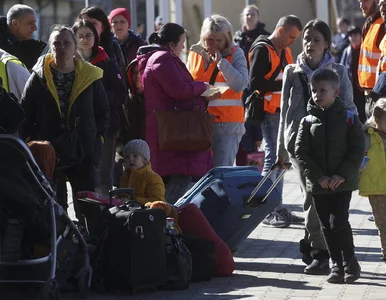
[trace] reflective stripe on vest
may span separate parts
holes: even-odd
[[[244,122],[244,106],[241,99],[242,95],[242,92],[236,92],[231,89],[227,89],[219,98],[208,102],[208,112],[216,117],[214,122]],[[214,62],[208,66],[207,70],[205,70],[205,59],[200,55],[194,51],[190,51],[189,56],[189,70],[194,80],[208,82],[209,81],[216,66],[216,63]],[[228,86],[223,74],[219,71],[214,86]],[[226,57],[225,57],[231,65],[232,63],[232,57],[234,52],[238,46],[234,46],[231,51],[231,55]]]
[[[378,61],[381,55],[381,49],[377,47],[376,43],[379,31],[381,26],[383,26],[383,21],[380,16],[370,27],[367,33],[362,42],[359,60],[358,73],[358,80],[361,87],[369,89],[373,88],[375,84]]]
[[[238,100],[228,99],[219,99],[221,100],[216,99],[208,102],[208,107],[212,107],[229,106],[239,106],[243,107],[244,106],[242,101]]]
[[[264,102],[264,110],[269,113],[274,114],[279,107],[280,109],[281,95],[281,91],[277,91],[273,92],[266,92],[264,96],[265,101]],[[263,77],[268,81],[280,63],[280,56],[272,46],[264,42],[258,44],[264,45],[268,49],[270,58],[271,66],[271,70]],[[285,54],[286,60],[288,64],[292,64],[293,62],[292,52],[291,52],[290,48],[285,48]],[[275,79],[275,81],[282,81],[283,77],[283,71],[282,69]],[[253,50],[249,53],[251,54]],[[258,65],[254,67],[259,67]],[[261,91],[257,91],[258,93]]]
[[[9,92],[9,84],[7,71],[6,67],[8,62],[11,61],[20,65],[26,68],[27,69],[23,63],[16,57],[11,55],[5,55],[7,56],[3,56],[0,60],[0,77],[2,80],[2,85],[6,92]]]
[[[381,53],[382,53],[380,60],[379,60],[377,73],[386,72],[386,35],[385,35],[382,40],[380,44]]]

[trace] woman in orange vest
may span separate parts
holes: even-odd
[[[220,15],[215,14],[204,20],[201,30],[200,38],[200,42],[192,46],[189,53],[188,68],[195,80],[207,82],[223,90],[223,94],[217,93],[208,103],[208,112],[215,116],[214,123],[212,152],[213,150],[213,166],[233,166],[240,142],[242,137],[245,132],[244,121],[244,108],[242,100],[242,93],[248,82],[248,75],[247,62],[243,50],[233,43],[233,31],[232,26],[226,18]]]

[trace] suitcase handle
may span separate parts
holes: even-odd
[[[291,163],[285,163],[285,169],[281,169],[281,173],[280,174],[272,184],[268,190],[267,191],[264,197],[260,197],[256,198],[255,195],[264,184],[266,181],[279,166],[278,164],[273,164],[271,167],[269,172],[264,176],[248,198],[245,203],[245,205],[254,207],[256,207],[264,203],[279,182],[283,177],[285,173],[292,165]],[[257,201],[257,203],[253,203],[253,206],[252,206],[251,201],[253,200]]]
[[[112,200],[113,196],[114,196],[120,193],[127,193],[133,198],[130,200],[134,200],[135,198],[135,190],[131,188],[120,188],[112,190],[109,191],[110,205],[112,205]]]
[[[146,207],[142,204],[134,200],[130,200],[130,201],[124,203],[119,206],[119,208],[123,210],[128,209],[130,210],[130,208],[135,208],[146,209]]]

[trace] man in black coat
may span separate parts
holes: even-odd
[[[0,48],[15,56],[26,65],[29,70],[33,67],[39,57],[46,46],[44,42],[32,39],[33,32],[37,31],[36,20],[36,13],[32,8],[26,5],[16,4],[9,9],[6,16],[0,16]]]

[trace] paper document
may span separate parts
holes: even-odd
[[[211,88],[207,90],[203,93],[202,92],[201,96],[210,96],[218,92],[224,93],[225,91],[229,89],[229,86],[217,86],[213,88]]]

